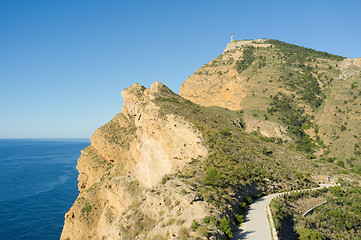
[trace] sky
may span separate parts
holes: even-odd
[[[123,101],[120,91],[136,82],[148,88],[155,80],[165,84],[178,94],[181,84],[201,66],[220,55],[230,40],[231,32],[235,40],[264,38],[275,39],[351,58],[361,57],[361,0],[297,1],[282,0],[234,1],[219,0],[175,1],[61,0],[0,0],[0,138],[89,138],[95,130],[106,123],[121,110]]]

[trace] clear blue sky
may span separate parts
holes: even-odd
[[[204,64],[221,54],[233,33],[236,39],[272,38],[352,58],[361,57],[361,1],[261,1],[205,1],[145,1],[45,0],[0,0],[0,138],[83,137],[90,137],[94,130],[107,122],[116,114],[120,112],[122,105],[121,91],[136,82],[148,87],[155,81],[161,81],[178,93],[182,82]]]

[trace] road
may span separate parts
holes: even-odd
[[[287,193],[277,193],[275,194],[267,195],[257,200],[252,204],[250,206],[245,216],[245,223],[241,224],[238,230],[234,233],[233,240],[245,239],[250,240],[272,240],[271,232],[271,228],[268,220],[267,215],[266,207],[274,197],[285,194]],[[314,190],[320,188],[334,186],[330,184],[321,184],[320,187],[311,189],[299,190],[293,191],[291,192],[302,191]]]

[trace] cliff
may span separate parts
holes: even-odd
[[[147,89],[137,83],[123,91],[124,104],[121,112],[108,123],[96,130],[91,138],[91,145],[82,151],[77,167],[79,174],[79,196],[65,217],[65,222],[61,239],[198,239],[226,239],[227,230],[219,226],[222,218],[226,219],[228,228],[235,225],[234,215],[240,211],[239,202],[262,192],[274,189],[293,188],[306,183],[295,178],[293,170],[280,164],[291,159],[300,159],[300,156],[291,153],[287,158],[280,152],[274,153],[270,151],[260,154],[263,144],[255,137],[244,135],[242,128],[242,117],[239,113],[217,108],[202,107],[182,98],[171,91],[161,83],[157,82]],[[275,183],[266,187],[263,179]],[[219,163],[218,157],[225,159]]]
[[[175,94],[162,83],[156,82],[148,89],[136,83],[120,93],[124,99],[123,108],[111,121],[95,131],[91,138],[91,145],[82,151],[77,167],[79,174],[79,196],[65,217],[62,239],[229,239],[235,226],[244,220],[243,215],[246,208],[258,196],[276,191],[312,187],[312,176],[316,174],[349,177],[334,156],[349,157],[346,166],[356,173],[360,167],[360,133],[358,127],[360,120],[360,59],[349,59],[273,40],[261,40],[232,41],[221,55],[199,69],[182,84],[180,95]]]
[[[184,226],[188,228],[195,218],[207,216],[206,204],[195,203],[191,204],[194,197],[186,186],[180,181],[171,181],[166,185],[162,185],[155,193],[152,187],[159,185],[164,175],[174,173],[180,170],[193,159],[202,159],[208,154],[202,135],[189,123],[174,115],[159,116],[159,108],[152,102],[166,87],[157,81],[148,90],[136,83],[123,91],[124,105],[120,114],[116,115],[110,122],[95,131],[91,139],[91,146],[83,150],[77,166],[79,173],[79,189],[80,193],[76,201],[67,214],[61,239],[118,239],[127,234],[131,236],[129,228],[136,234],[138,239],[147,239],[157,235],[161,228],[163,233],[166,228],[171,236],[177,236]],[[183,219],[176,228],[161,227],[173,219],[175,214]],[[176,204],[177,211],[169,214],[169,208]],[[179,188],[168,190],[170,184],[176,184]],[[163,214],[163,220],[157,218],[161,210]],[[190,193],[183,198],[184,192]],[[165,197],[169,202],[163,202]],[[144,232],[145,228],[150,232]],[[126,228],[128,233],[124,232]]]
[[[235,66],[237,60],[242,59],[243,55],[242,47],[253,47],[270,48],[271,45],[264,39],[253,40],[233,41],[228,44],[224,51],[220,56],[201,67],[182,84],[180,91],[180,95],[188,99],[193,102],[206,106],[218,106],[230,109],[231,110],[240,110],[249,107],[247,100],[248,96],[252,95],[251,85],[247,76],[240,75]]]
[[[275,40],[259,39],[253,40],[232,41],[227,46],[222,54],[200,68],[181,85],[180,95],[193,102],[206,106],[218,106],[244,112],[244,120],[248,132],[257,132],[266,137],[298,142],[300,137],[309,136],[316,146],[312,151],[318,156],[328,153],[324,158],[342,157],[355,158],[354,149],[355,144],[359,146],[359,128],[361,105],[360,88],[361,74],[361,58],[350,59],[290,44]],[[308,144],[304,141],[303,146]]]

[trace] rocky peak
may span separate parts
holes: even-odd
[[[128,87],[121,92],[121,95],[124,99],[124,101],[138,102],[143,101],[145,96],[147,96],[147,94],[148,90],[143,86],[137,83],[134,83],[132,86]]]
[[[153,96],[157,96],[162,95],[162,92],[170,91],[171,90],[162,83],[158,81],[157,81],[153,83],[150,88],[150,94]]]
[[[125,101],[136,102],[140,102],[148,100],[152,100],[156,97],[162,94],[162,90],[165,91],[170,91],[168,87],[167,87],[162,83],[158,81],[153,83],[149,89],[148,89],[141,85],[135,82],[132,86],[128,87],[121,92],[121,96],[123,97]]]
[[[154,82],[149,89],[137,83],[136,83],[122,91],[121,95],[124,99],[123,108],[121,112],[136,128],[135,134],[136,138],[129,144],[129,149],[128,153],[134,161],[129,163],[129,169],[138,181],[145,187],[151,187],[158,183],[165,174],[173,173],[183,167],[185,163],[189,162],[194,155],[203,156],[207,155],[207,150],[202,144],[200,133],[193,128],[189,123],[173,115],[162,116],[159,113],[160,108],[152,101],[160,97],[164,98],[174,93],[167,87],[163,84],[159,82]],[[103,137],[102,132],[96,131],[92,139],[96,149],[99,142],[95,140]],[[102,146],[99,151],[105,148],[107,144],[101,144]],[[117,117],[118,121],[124,121]],[[108,153],[102,153],[103,157]]]
[[[246,131],[256,131],[267,137],[289,139],[295,137],[287,134],[291,123],[284,116],[290,114],[280,107],[275,114],[271,111],[279,102],[275,96],[280,95],[290,98],[289,105],[298,113],[305,111],[299,117],[306,117],[311,116],[310,122],[318,123],[317,130],[327,135],[330,130],[328,126],[335,123],[336,119],[343,118],[338,124],[347,122],[349,129],[357,129],[355,118],[338,113],[345,111],[358,113],[359,80],[361,71],[361,58],[351,59],[290,44],[276,40],[257,39],[251,40],[233,41],[229,43],[222,54],[201,67],[182,84],[180,91],[181,96],[191,101],[204,106],[218,106],[237,111],[241,110],[244,114],[244,120],[247,126]],[[353,142],[349,143],[348,150],[352,155]],[[346,135],[347,131],[343,131],[341,135]],[[337,125],[332,129],[340,129]],[[340,145],[347,141],[340,141]],[[330,121],[327,125],[324,121]],[[321,138],[319,133],[317,138]]]
[[[227,44],[226,48],[225,48],[224,52],[230,51],[235,49],[246,45],[250,45],[253,46],[253,44],[258,43],[256,44],[265,43],[266,41],[266,39],[256,39],[254,40],[235,40]]]
[[[121,95],[124,99],[122,111],[109,122],[95,131],[91,138],[91,146],[83,150],[77,166],[79,173],[79,186],[80,196],[66,215],[66,220],[61,239],[119,239],[114,237],[124,230],[118,226],[119,222],[125,226],[129,224],[127,219],[123,219],[120,214],[140,210],[133,207],[141,197],[143,206],[152,205],[145,207],[142,213],[150,217],[157,215],[160,210],[156,213],[152,213],[153,205],[161,206],[163,199],[154,193],[149,193],[150,189],[157,188],[166,174],[173,174],[181,170],[191,161],[195,159],[202,159],[207,156],[208,151],[201,133],[188,122],[182,118],[171,114],[164,114],[160,112],[160,107],[154,103],[157,98],[168,98],[176,95],[161,82],[154,82],[149,89],[136,83],[122,91]],[[182,208],[186,213],[191,210],[192,216],[188,216],[189,220],[184,222],[189,227],[195,217],[204,216],[205,212],[193,214],[194,210],[199,212],[199,207],[186,202]],[[91,211],[92,216],[88,216],[84,221],[80,216],[84,215],[87,211]],[[110,216],[117,216],[120,220],[112,222]],[[147,235],[150,229],[142,234]],[[158,231],[162,231],[163,227],[159,227]],[[155,198],[158,203],[153,203]],[[138,191],[137,196],[133,194]],[[165,223],[159,223],[160,226]]]
[[[131,86],[125,89],[121,93],[121,95],[124,99],[122,113],[126,115],[135,116],[139,112],[139,108],[140,104],[151,104],[153,108],[155,106],[151,101],[163,95],[171,90],[162,83],[157,81],[153,83],[149,89],[148,89],[141,85],[137,83],[135,83]]]
[[[256,40],[231,41],[221,55],[199,69],[183,83],[179,97],[162,83],[154,82],[149,89],[136,83],[121,92],[124,101],[122,111],[108,123],[96,130],[91,138],[91,146],[83,150],[77,166],[79,173],[79,197],[67,214],[61,239],[188,239],[203,234],[203,239],[226,239],[225,233],[218,229],[213,222],[208,224],[203,220],[211,216],[214,221],[221,221],[221,213],[233,219],[240,203],[250,194],[261,190],[263,181],[275,181],[271,189],[288,187],[295,188],[305,184],[297,175],[292,175],[295,169],[309,169],[313,166],[318,171],[312,159],[307,159],[278,145],[266,143],[271,140],[281,145],[294,140],[297,135],[290,135],[289,129],[309,135],[318,150],[328,149],[345,154],[344,149],[351,149],[351,154],[358,154],[359,139],[356,135],[359,129],[360,93],[359,86],[361,59],[348,59],[271,40],[260,39]],[[310,106],[309,96],[301,94],[319,90],[313,97],[323,98],[322,106]],[[329,133],[333,134],[333,144],[326,141]],[[201,223],[200,231],[194,231],[194,223]],[[338,126],[347,121],[347,132]],[[288,121],[291,116],[298,125]],[[304,86],[306,80],[314,84]],[[257,132],[254,136],[244,132]],[[198,105],[223,107],[203,107]],[[307,119],[303,123],[297,120]],[[338,75],[343,80],[337,81]],[[358,114],[351,115],[351,110]]]

